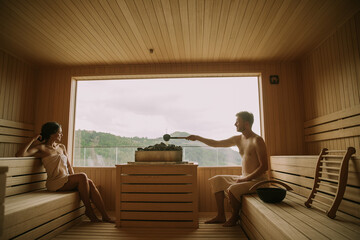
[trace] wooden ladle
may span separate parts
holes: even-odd
[[[168,134],[167,134],[163,135],[164,142],[165,141],[169,141],[171,139],[186,139],[186,137],[172,137]]]

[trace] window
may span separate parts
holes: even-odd
[[[78,80],[77,85],[74,154],[74,166],[112,166],[116,164],[134,161],[135,150],[139,147],[144,147],[164,142],[162,138],[165,133],[174,136],[185,136],[192,134],[214,139],[225,139],[238,134],[234,125],[236,118],[236,113],[240,111],[249,111],[253,113],[255,119],[253,127],[253,131],[260,135],[259,97],[258,92],[258,77],[210,77],[206,78],[182,78],[98,80]],[[237,148],[211,148],[199,142],[192,142],[181,139],[172,139],[168,143],[183,147],[183,161],[191,161],[198,162],[200,166],[210,166],[241,165],[241,158]]]

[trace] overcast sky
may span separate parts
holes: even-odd
[[[132,137],[136,136],[152,138],[162,137],[165,133],[172,133],[176,131],[181,131],[216,139],[224,139],[238,134],[234,125],[236,118],[235,114],[240,111],[249,111],[253,113],[255,120],[253,129],[256,133],[260,134],[258,85],[257,77],[228,77],[224,78],[185,78],[126,80],[78,81],[75,128],[111,133],[120,136]]]

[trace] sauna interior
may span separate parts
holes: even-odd
[[[355,0],[103,0],[0,0],[0,204],[0,239],[7,239],[360,239],[360,38],[360,1]],[[54,121],[61,123],[63,134],[62,143],[66,146],[70,160],[73,161],[75,105],[77,81],[101,78],[110,80],[116,78],[129,79],[163,77],[203,77],[207,76],[257,76],[259,80],[259,93],[261,132],[266,144],[269,164],[269,178],[287,183],[293,188],[282,202],[277,204],[263,203],[255,193],[243,197],[240,219],[236,227],[226,228],[218,224],[204,224],[204,220],[214,215],[217,208],[208,180],[212,176],[224,174],[241,174],[241,166],[200,166],[188,172],[193,178],[187,183],[191,188],[191,198],[178,205],[179,212],[170,207],[169,213],[151,214],[151,207],[134,221],[131,214],[136,208],[125,213],[128,221],[118,221],[118,228],[112,223],[90,223],[84,215],[84,209],[76,193],[52,193],[44,191],[46,177],[40,159],[15,157],[15,153],[32,137],[39,133],[43,122]],[[316,165],[320,151],[324,148],[331,150],[346,150],[352,146],[357,152],[349,158],[346,189],[335,218],[331,219],[322,211],[316,208],[306,208],[304,203],[313,186]],[[120,204],[119,185],[123,179],[115,166],[101,167],[74,166],[75,172],[84,172],[97,186],[103,198],[106,208],[114,217],[128,202]],[[326,178],[330,186],[321,192],[326,201],[339,191],[334,189],[331,167]],[[161,204],[164,208],[178,204],[174,200]],[[273,74],[279,77],[279,84],[270,84]],[[191,220],[181,221],[188,216],[192,217],[191,224],[186,224]],[[230,205],[225,201],[226,212],[230,212]],[[327,208],[332,203],[320,203]],[[158,169],[152,165],[156,174]]]

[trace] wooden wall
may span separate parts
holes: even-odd
[[[36,129],[40,129],[41,124],[47,121],[54,120],[59,122],[63,125],[64,139],[64,143],[70,147],[71,142],[67,139],[69,129],[71,135],[71,125],[73,117],[69,110],[72,105],[70,100],[71,94],[72,77],[95,76],[104,76],[110,78],[113,76],[126,76],[133,77],[138,74],[142,77],[171,75],[182,76],[185,74],[195,75],[218,74],[216,75],[247,73],[261,73],[262,79],[263,126],[264,134],[268,149],[270,155],[293,154],[303,154],[303,110],[302,85],[297,62],[285,62],[283,63],[210,63],[188,64],[168,64],[146,65],[129,65],[109,66],[95,67],[97,66],[65,68],[53,68],[42,69],[39,73],[39,84],[36,94],[42,97],[38,100],[36,106]],[[280,79],[280,85],[270,85],[269,78],[270,75],[279,75]],[[241,94],[241,88],[238,93]]]
[[[19,123],[34,124],[35,94],[35,85],[34,70],[32,66],[3,51],[0,50],[0,120],[7,120],[3,122],[10,122],[16,125],[23,125]],[[0,138],[0,157],[10,157],[14,155],[18,149],[19,145],[18,143],[9,142],[3,138]],[[1,126],[0,127],[0,135],[8,134],[8,130]]]
[[[198,178],[199,204],[199,211],[204,212],[216,212],[216,205],[215,200],[210,188],[208,181],[209,178],[216,175],[241,175],[241,167],[198,167]],[[93,180],[95,184],[99,187],[99,190],[103,198],[105,204],[108,210],[113,211],[115,210],[115,201],[116,179],[116,171],[115,167],[74,167],[75,172],[82,172],[86,173],[89,178]],[[225,207],[227,211],[231,211],[227,201],[225,201]]]
[[[326,119],[334,113],[339,113],[350,110],[350,112],[360,106],[360,11],[349,20],[317,48],[301,60],[304,93],[305,121],[310,121],[313,119]],[[334,149],[344,149],[349,146],[355,147],[358,152],[357,155],[360,155],[360,136],[359,131],[354,131],[352,136],[342,137],[339,133],[339,138],[333,139],[326,139],[319,141],[306,142],[305,154],[318,154],[321,148],[326,147]],[[359,112],[353,114],[360,114]]]

